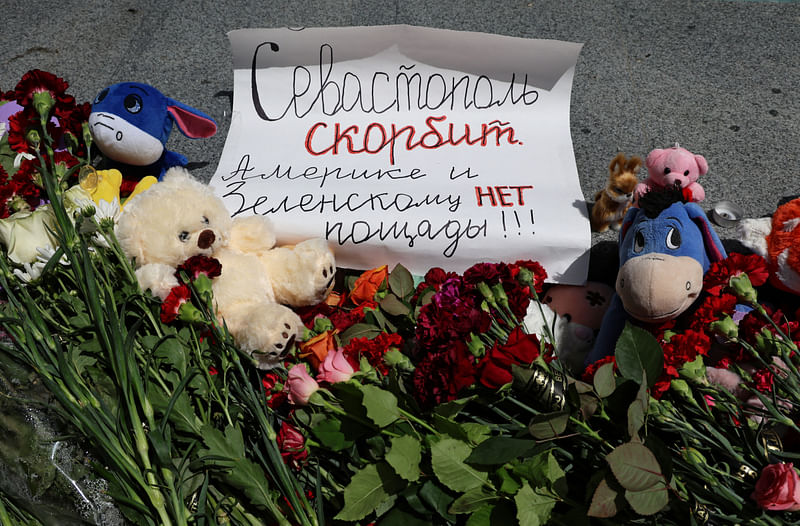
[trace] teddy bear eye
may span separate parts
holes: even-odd
[[[187,231],[182,231],[179,235],[178,237],[181,242],[185,242],[188,240],[189,236],[189,232]]]
[[[203,216],[202,219],[202,223],[206,225],[208,225],[210,223],[209,219],[205,216]]]
[[[685,169],[684,176],[688,176],[690,172],[689,172],[688,168],[686,171]]]
[[[671,172],[670,168],[666,167],[664,170],[664,174],[666,175],[670,173]]]

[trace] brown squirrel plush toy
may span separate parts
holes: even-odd
[[[627,159],[623,153],[619,153],[612,161],[609,166],[610,177],[606,187],[602,190],[597,192],[594,197],[595,203],[592,208],[590,222],[592,231],[601,232],[605,231],[610,227],[615,230],[619,229],[625,214],[632,203],[634,190],[638,182],[638,172],[642,164],[642,159],[636,156]]]

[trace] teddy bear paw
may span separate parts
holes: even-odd
[[[257,348],[251,352],[251,356],[255,359],[259,368],[264,369],[269,369],[280,365],[287,356],[294,346],[296,339],[301,335],[303,324],[297,315],[289,309],[283,308],[283,312],[272,312],[270,318],[264,318],[263,329],[259,331]]]

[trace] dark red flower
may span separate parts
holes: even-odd
[[[222,268],[220,262],[214,258],[201,255],[197,255],[189,258],[176,268],[175,276],[179,279],[181,271],[185,272],[191,281],[195,280],[201,274],[206,275],[210,280],[221,275]]]
[[[33,183],[32,178],[29,173],[23,170],[18,170],[13,176],[9,178],[5,171],[0,166],[0,218],[5,218],[14,213],[26,209],[31,210],[35,210],[41,202],[41,189]]]
[[[774,379],[774,373],[768,368],[763,368],[756,371],[751,375],[753,380],[752,385],[757,390],[764,393],[768,393],[772,391]]]
[[[15,89],[15,97],[17,101],[22,107],[29,107],[33,99],[33,95],[38,92],[48,91],[58,105],[67,105],[74,104],[74,99],[71,95],[65,94],[66,90],[69,86],[67,82],[61,78],[51,73],[36,69],[25,73]]]
[[[283,378],[274,372],[267,372],[262,379],[262,385],[264,386],[268,405],[270,408],[275,409],[282,405],[288,398],[288,393],[283,382]]]
[[[546,271],[538,262],[530,260],[519,260],[510,265],[510,269],[512,277],[521,281],[523,285],[533,286],[537,294],[542,294],[544,283],[548,275]],[[529,280],[527,273],[521,272],[523,268],[533,276]]]
[[[704,276],[704,290],[710,294],[715,295],[720,295],[728,286],[730,278],[743,273],[747,274],[753,286],[759,286],[765,283],[769,275],[766,263],[762,257],[756,254],[751,254],[745,255],[737,253],[730,253],[726,259],[716,262],[712,262],[708,270]]]
[[[414,395],[424,408],[429,408],[435,405],[456,399],[461,390],[475,383],[476,368],[471,355],[461,340],[452,342],[451,348],[429,353],[417,364],[413,375]]]
[[[494,285],[504,279],[508,279],[511,275],[508,266],[502,263],[478,263],[466,270],[463,275],[463,281],[466,285],[471,286],[477,285],[477,283],[483,282],[490,286]]]
[[[179,313],[181,305],[190,300],[191,293],[188,287],[184,283],[172,288],[168,295],[162,303],[161,308],[161,321],[164,323],[169,323],[175,320]]]
[[[516,327],[510,334],[505,344],[495,344],[486,354],[480,363],[480,375],[479,380],[483,385],[492,389],[496,389],[512,381],[511,365],[527,365],[531,363],[539,356],[540,348],[538,336],[525,333],[520,327]]]
[[[504,289],[508,298],[509,306],[513,314],[519,319],[524,318],[532,298],[530,288],[521,286],[518,282],[513,281],[505,283]]]
[[[306,460],[308,456],[308,452],[305,446],[305,438],[299,430],[294,426],[284,421],[279,429],[276,440],[284,462],[291,467],[297,470],[301,469],[302,465]]]
[[[435,292],[439,290],[442,284],[446,281],[453,278],[459,278],[458,274],[451,272],[446,272],[442,269],[438,267],[434,267],[427,271],[422,282],[418,284],[414,295],[412,298],[412,302],[416,303],[418,300],[420,295],[426,290],[431,289]]]
[[[719,295],[706,295],[701,305],[695,311],[690,322],[690,329],[697,331],[705,331],[710,323],[719,319],[725,314],[733,315],[734,308],[737,303],[737,298],[733,294],[727,293],[722,293]]]
[[[703,332],[688,330],[683,333],[676,334],[671,337],[670,341],[663,344],[662,347],[664,354],[664,373],[673,378],[678,378],[678,369],[686,363],[694,361],[698,355],[706,355],[711,345],[711,341],[709,336]]]
[[[396,333],[381,333],[373,339],[363,338],[352,338],[342,350],[345,356],[354,367],[358,368],[361,357],[365,358],[371,366],[375,368],[384,375],[388,374],[389,370],[383,359],[384,355],[392,348],[400,349],[404,343],[401,335]]]

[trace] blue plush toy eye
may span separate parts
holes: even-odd
[[[141,97],[137,94],[130,94],[125,97],[124,102],[124,106],[127,111],[133,114],[138,113],[142,108],[142,101]]]
[[[633,251],[636,253],[640,253],[643,251],[645,243],[645,239],[643,234],[641,230],[636,232],[634,239]]]
[[[667,234],[666,240],[666,244],[667,248],[674,250],[680,247],[682,242],[680,231],[672,226]]]
[[[93,103],[94,104],[96,104],[100,102],[105,99],[109,92],[109,88],[105,88],[97,95]]]

